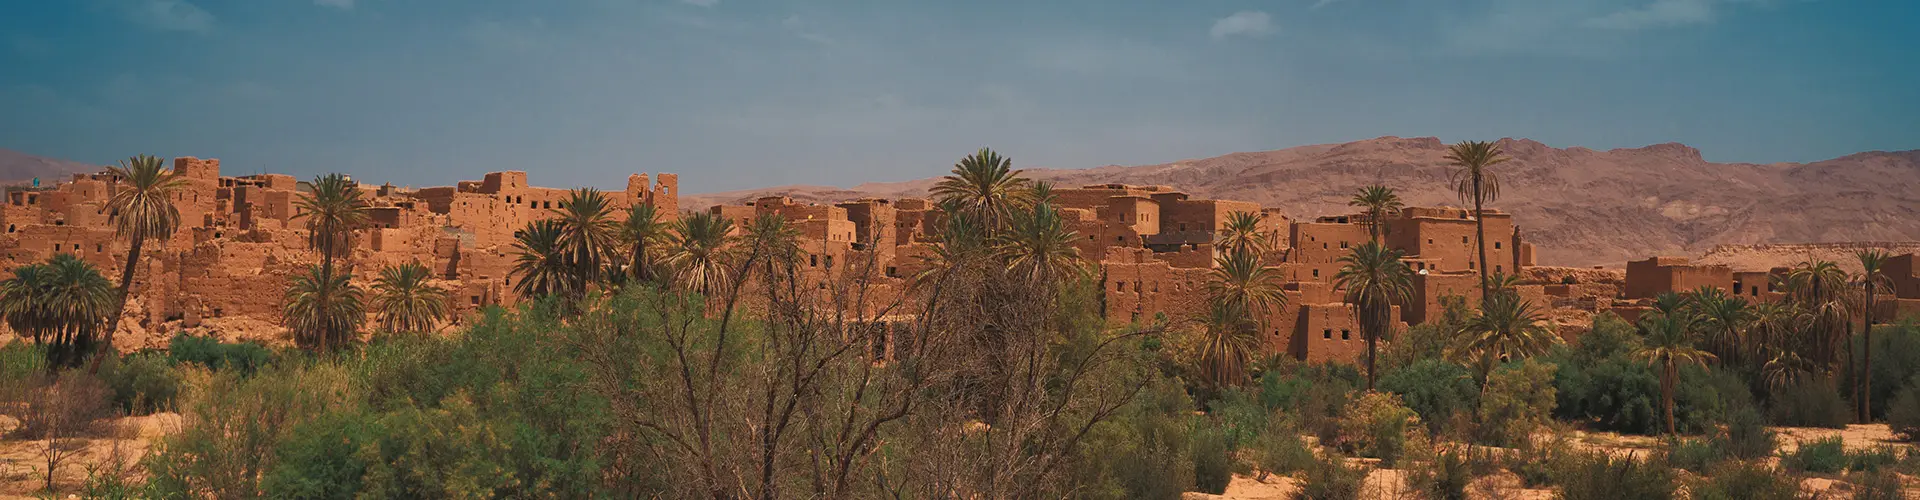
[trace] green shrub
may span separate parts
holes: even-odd
[[[1195,467],[1189,436],[1194,426],[1189,423],[1192,401],[1178,380],[1160,379],[1152,383],[1115,418],[1097,425],[1091,430],[1071,467],[1072,482],[1082,498],[1097,499],[1159,499],[1176,500],[1195,484]]]
[[[1900,323],[1891,325],[1882,324],[1874,327],[1872,354],[1872,374],[1869,395],[1873,412],[1876,418],[1884,417],[1890,419],[1894,401],[1915,377],[1920,377],[1920,325],[1913,322],[1916,317],[1910,317]],[[1855,334],[1854,341],[1855,346],[1862,344],[1862,335]],[[1847,373],[1847,387],[1854,387],[1855,382],[1851,380],[1851,373]]]
[[[1667,453],[1667,461],[1671,466],[1697,473],[1704,473],[1710,467],[1726,459],[1728,454],[1710,441],[1698,439],[1679,439],[1670,442]]]
[[[168,356],[176,363],[191,363],[198,364],[214,371],[235,370],[244,375],[251,375],[271,362],[273,357],[272,352],[264,346],[256,342],[223,343],[211,337],[197,336],[181,333],[174,336],[169,343]]]
[[[1847,452],[1847,468],[1851,471],[1876,471],[1883,467],[1895,465],[1902,458],[1897,450],[1889,445],[1882,445],[1871,448]]]
[[[361,451],[376,440],[378,422],[369,415],[357,412],[345,412],[326,415],[297,429],[289,440],[282,442],[275,450],[278,465],[263,478],[261,488],[269,496],[277,498],[337,499],[351,499],[361,492],[369,458]]]
[[[1836,473],[1846,470],[1849,466],[1850,458],[1840,437],[1835,436],[1802,443],[1795,451],[1784,455],[1781,462],[1782,466],[1791,472]]]
[[[1754,408],[1745,408],[1734,413],[1730,416],[1726,431],[1714,435],[1715,446],[1733,457],[1747,460],[1767,457],[1772,455],[1777,445],[1775,433],[1765,427],[1765,421]]]
[[[1269,409],[1286,409],[1298,416],[1300,426],[1318,437],[1324,442],[1336,442],[1339,437],[1338,423],[1342,412],[1362,384],[1357,368],[1347,365],[1323,363],[1298,367],[1293,373],[1270,371],[1262,378],[1261,403]]]
[[[1253,459],[1256,465],[1265,473],[1278,474],[1288,474],[1298,471],[1306,470],[1316,459],[1312,450],[1307,447],[1295,428],[1281,423],[1280,419],[1273,419],[1269,427],[1252,446]]]
[[[1655,457],[1644,461],[1631,457],[1613,457],[1605,453],[1589,453],[1570,459],[1567,467],[1557,479],[1562,486],[1561,498],[1567,500],[1609,500],[1636,499],[1657,500],[1674,498],[1676,487],[1674,474],[1670,468]]]
[[[1430,435],[1440,435],[1456,429],[1448,429],[1454,415],[1464,412],[1471,412],[1476,406],[1478,388],[1471,374],[1465,367],[1437,359],[1425,359],[1388,374],[1379,381],[1379,389],[1399,395],[1408,408],[1416,412],[1425,425]]]
[[[1858,500],[1905,500],[1903,479],[1898,475],[1889,470],[1876,472],[1858,473],[1849,478],[1853,485],[1853,494],[1851,498]]]
[[[1710,469],[1705,480],[1695,482],[1691,489],[1693,500],[1796,500],[1800,498],[1799,481],[1792,476],[1781,474],[1760,463],[1748,462],[1725,462]]]
[[[1238,388],[1221,391],[1220,398],[1209,403],[1209,415],[1211,422],[1217,426],[1225,440],[1227,452],[1237,450],[1256,439],[1266,426],[1270,411],[1260,404],[1255,394]]]
[[[1886,420],[1891,430],[1898,438],[1909,441],[1920,440],[1920,385],[1909,383],[1895,395],[1886,411]]]
[[[232,371],[215,374],[196,369],[190,372],[188,385],[195,388],[181,405],[186,418],[184,428],[157,443],[141,462],[149,472],[149,486],[157,498],[253,498],[261,495],[260,479],[278,464],[276,448],[305,423],[354,406],[353,385],[347,370],[335,364],[321,364],[268,369],[248,378]]]
[[[1435,454],[1428,460],[1416,463],[1406,471],[1406,479],[1408,488],[1421,497],[1432,500],[1463,500],[1467,498],[1467,488],[1479,473],[1475,458],[1460,450],[1444,450]]]
[[[1231,481],[1234,465],[1226,433],[1216,428],[1202,428],[1195,431],[1191,445],[1194,464],[1194,480],[1197,491],[1213,494],[1223,494]]]
[[[1502,446],[1511,446],[1530,440],[1533,433],[1546,424],[1546,420],[1556,406],[1556,393],[1552,384],[1555,377],[1556,365],[1529,360],[1516,363],[1510,363],[1490,373],[1479,404],[1479,440],[1484,443]]]
[[[1389,465],[1396,463],[1406,448],[1409,432],[1418,425],[1419,419],[1415,413],[1401,404],[1397,397],[1391,394],[1378,392],[1369,392],[1353,400],[1343,412],[1344,416],[1339,421],[1339,446],[1362,457],[1377,458]]]
[[[1345,457],[1331,453],[1320,460],[1316,460],[1308,467],[1294,496],[1295,500],[1353,500],[1359,497],[1368,471],[1362,467],[1347,466]]]
[[[1564,471],[1570,468],[1574,459],[1579,458],[1561,438],[1543,443],[1527,443],[1505,456],[1504,467],[1519,477],[1523,485],[1529,488],[1541,488],[1557,483]]]
[[[141,415],[173,409],[177,397],[181,389],[181,376],[167,360],[157,355],[137,354],[119,358],[117,361],[103,362],[101,377],[113,389],[115,406],[129,415]]]
[[[1853,419],[1853,408],[1843,400],[1831,381],[1816,379],[1792,385],[1772,391],[1769,398],[1769,417],[1773,424],[1782,426],[1805,427],[1844,428]]]

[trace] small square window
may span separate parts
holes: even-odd
[[[1494,248],[1497,249],[1501,249],[1502,247],[1502,243],[1498,241],[1497,240],[1494,244]]]
[[[1462,243],[1465,244],[1470,243],[1469,238],[1470,237],[1464,236],[1462,238]]]
[[[1332,329],[1327,329],[1323,331],[1323,339],[1332,339]]]
[[[1350,340],[1350,331],[1346,329],[1341,329],[1341,340]]]

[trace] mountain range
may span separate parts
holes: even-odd
[[[1616,267],[1647,256],[1698,255],[1720,245],[1920,240],[1920,150],[1860,153],[1818,162],[1760,164],[1707,162],[1696,148],[1674,143],[1600,151],[1581,147],[1555,148],[1533,140],[1508,138],[1497,142],[1511,160],[1490,168],[1500,177],[1500,197],[1488,205],[1513,213],[1526,239],[1535,243],[1541,265]],[[1445,159],[1447,145],[1436,138],[1384,137],[1370,140],[1241,153],[1154,165],[1063,169],[1029,168],[1022,175],[1066,186],[1107,183],[1169,185],[1198,197],[1252,201],[1281,209],[1296,220],[1352,212],[1346,201],[1364,184],[1393,186],[1409,206],[1461,205],[1449,181],[1454,169]],[[683,196],[683,208],[742,202],[764,195],[786,195],[802,201],[829,202],[864,197],[924,196],[937,178],[902,182],[861,184],[853,187],[791,186]]]
[[[99,171],[105,167],[69,161],[39,157],[6,149],[0,149],[0,184],[13,184],[30,182],[35,178],[39,178],[43,185],[52,185],[76,173],[87,173]]]

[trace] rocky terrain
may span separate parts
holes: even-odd
[[[1514,160],[1495,167],[1502,181],[1501,198],[1492,206],[1514,213],[1527,238],[1538,244],[1541,265],[1621,267],[1627,260],[1656,255],[1697,255],[1719,245],[1920,240],[1920,150],[1860,153],[1813,163],[1744,164],[1706,162],[1697,149],[1675,143],[1602,151],[1579,147],[1557,148],[1527,139],[1501,139],[1500,144]],[[1301,216],[1345,213],[1348,196],[1359,186],[1378,182],[1397,188],[1408,205],[1460,205],[1448,182],[1452,169],[1444,161],[1445,145],[1438,139],[1386,137],[1364,141],[1242,153],[1156,165],[1063,169],[1027,169],[1028,175],[1066,185],[1116,183],[1173,185],[1197,196],[1254,201]],[[934,179],[893,183],[869,183],[849,188],[792,186],[682,197],[685,207],[746,200],[764,194],[785,194],[807,201],[834,201],[867,196],[922,196]]]
[[[26,183],[37,177],[41,179],[43,185],[52,186],[56,181],[66,178],[72,174],[98,171],[104,167],[75,162],[39,157],[5,149],[0,149],[0,184]]]

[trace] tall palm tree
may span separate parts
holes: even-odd
[[[626,272],[631,278],[643,282],[653,282],[656,272],[656,254],[659,249],[659,245],[665,238],[668,225],[660,221],[657,207],[649,202],[630,206],[626,220],[620,225],[620,239],[630,245],[630,259]]]
[[[1705,342],[1708,351],[1714,354],[1716,358],[1730,362],[1739,361],[1743,356],[1747,342],[1743,334],[1756,318],[1756,311],[1746,300],[1726,294],[1722,289],[1704,285],[1688,293],[1688,315],[1695,319],[1693,325],[1705,334]]]
[[[374,301],[377,316],[383,330],[394,333],[422,333],[431,331],[448,313],[449,305],[446,291],[429,283],[431,270],[418,262],[409,262],[404,264],[385,268],[373,285]]]
[[[1847,338],[1852,300],[1850,276],[1831,261],[1804,261],[1790,269],[1783,280],[1786,300],[1797,306],[1808,317],[1809,327],[1805,331],[1811,335],[1806,339],[1813,359],[1826,367],[1829,373],[1836,373],[1841,366],[1840,347]]]
[[[973,218],[949,216],[944,219],[944,228],[938,236],[938,244],[933,247],[930,253],[919,255],[915,257],[922,270],[913,277],[913,285],[918,287],[937,282],[940,278],[967,266],[989,254],[990,249],[984,229]],[[949,200],[941,203],[941,212],[949,214],[957,213],[958,202]]]
[[[77,366],[84,356],[93,350],[94,341],[109,324],[117,302],[114,285],[91,265],[70,254],[57,254],[45,263],[31,264],[14,269],[14,277],[0,282],[0,316],[11,328],[38,343],[49,345],[46,353],[49,369]]]
[[[1383,235],[1383,228],[1386,218],[1397,214],[1404,208],[1404,204],[1393,188],[1382,185],[1371,185],[1360,188],[1349,202],[1349,206],[1359,207],[1366,211],[1369,217],[1369,228],[1372,241],[1379,242]]]
[[[1890,291],[1893,284],[1891,278],[1883,273],[1885,265],[1890,256],[1887,252],[1877,249],[1870,249],[1857,252],[1856,256],[1863,268],[1860,278],[1863,294],[1863,313],[1862,336],[1863,351],[1857,393],[1863,395],[1870,394],[1872,373],[1872,328],[1876,291]],[[1855,397],[1859,401],[1857,422],[1869,422],[1871,417],[1870,397]]]
[[[1004,263],[1011,276],[1030,287],[1050,289],[1056,284],[1085,275],[1078,248],[1071,245],[1078,233],[1066,228],[1063,220],[1050,204],[1040,203],[1030,209],[1016,212],[1009,230],[992,238],[995,252]]]
[[[703,294],[709,294],[722,290],[733,273],[728,267],[727,251],[734,238],[730,235],[734,225],[731,220],[708,212],[700,212],[679,219],[673,223],[672,231],[668,236],[669,245],[663,262],[672,270],[675,283],[684,289]]]
[[[1356,307],[1363,336],[1367,344],[1367,388],[1372,391],[1376,378],[1377,341],[1392,327],[1393,319],[1391,314],[1394,303],[1409,303],[1413,292],[1412,271],[1400,260],[1403,254],[1374,241],[1365,243],[1354,249],[1352,254],[1342,257],[1339,261],[1344,264],[1335,277],[1337,286],[1346,289],[1345,300]]]
[[[1707,360],[1713,359],[1714,355],[1694,347],[1692,330],[1683,317],[1669,315],[1653,314],[1642,319],[1639,326],[1643,333],[1641,345],[1635,349],[1633,355],[1647,361],[1650,366],[1658,366],[1661,376],[1662,408],[1666,431],[1669,435],[1677,434],[1673,412],[1673,400],[1678,374],[1678,366],[1682,364],[1696,364],[1704,367]]]
[[[1234,304],[1216,301],[1208,305],[1207,314],[1199,319],[1203,328],[1199,356],[1199,368],[1202,376],[1217,387],[1223,388],[1244,381],[1248,362],[1259,350],[1259,329],[1246,310]]]
[[[354,339],[365,320],[363,292],[351,282],[351,268],[336,274],[322,266],[310,266],[308,274],[294,277],[284,296],[285,303],[283,317],[297,344],[303,347],[321,352],[326,352],[345,345]]]
[[[1469,203],[1473,205],[1476,228],[1476,243],[1478,247],[1478,265],[1483,283],[1483,302],[1492,294],[1484,286],[1491,266],[1487,257],[1483,210],[1485,203],[1494,201],[1498,198],[1500,185],[1498,177],[1488,168],[1508,160],[1498,146],[1490,142],[1474,141],[1463,141],[1449,147],[1446,159],[1459,168],[1453,175],[1452,179],[1456,192],[1463,203]]]
[[[106,208],[114,219],[117,236],[127,239],[130,245],[127,260],[122,270],[115,316],[123,314],[130,295],[130,289],[142,252],[144,243],[149,239],[163,241],[170,239],[180,224],[181,216],[171,201],[172,196],[187,185],[187,181],[167,166],[161,158],[143,154],[124,160],[117,166],[109,167],[110,172],[121,179],[116,191],[107,203]],[[109,325],[105,335],[104,348],[111,349],[116,325]],[[96,371],[98,366],[98,358],[93,365]]]
[[[1531,302],[1514,293],[1495,293],[1482,303],[1479,311],[1464,325],[1454,345],[1449,348],[1448,355],[1457,362],[1476,363],[1482,377],[1489,373],[1495,363],[1502,360],[1516,360],[1545,353],[1560,340]]]
[[[342,249],[350,248],[354,230],[364,226],[369,220],[369,208],[360,189],[342,174],[336,173],[316,177],[311,184],[312,191],[295,202],[295,219],[305,218],[309,233],[308,247],[321,251],[324,260],[308,284],[316,290],[332,293],[339,290],[323,288],[336,282],[334,261]],[[336,302],[331,299],[339,294],[334,294],[309,303],[314,309],[303,311],[316,317],[289,321],[290,325],[297,324],[315,328],[357,327],[363,318],[348,322],[334,320],[341,316],[339,312],[329,310]],[[328,330],[303,333],[322,340],[311,345],[326,349],[343,345],[332,341],[349,339],[354,332]],[[290,289],[287,294],[288,299],[300,295]],[[295,304],[289,302],[286,307],[289,312],[295,311]],[[360,304],[352,304],[357,310]]]
[[[1236,251],[1216,258],[1214,267],[1209,271],[1209,301],[1226,306],[1229,311],[1235,311],[1252,316],[1257,325],[1264,326],[1265,319],[1272,311],[1285,305],[1286,301],[1280,275],[1262,265],[1257,255],[1249,251]]]
[[[515,248],[517,255],[514,266],[510,273],[514,280],[516,292],[523,297],[537,297],[563,292],[570,284],[571,263],[567,261],[564,246],[561,242],[564,233],[563,224],[559,220],[546,219],[535,221],[515,233]]]
[[[589,188],[574,189],[558,208],[550,209],[555,219],[560,221],[562,230],[560,241],[569,269],[569,294],[576,300],[583,297],[591,284],[602,280],[606,264],[612,261],[616,240],[620,227],[611,217],[613,208],[609,199],[600,190]]]
[[[1272,233],[1260,229],[1261,215],[1253,212],[1237,211],[1229,213],[1227,219],[1219,230],[1214,244],[1217,251],[1224,255],[1235,252],[1249,253],[1257,257],[1272,249]]]
[[[940,180],[930,191],[937,199],[955,201],[960,212],[950,215],[964,215],[977,218],[989,234],[996,233],[1010,222],[1015,211],[1028,202],[1030,180],[1018,176],[1020,172],[1012,169],[1010,160],[987,148],[981,148],[978,152],[967,156],[955,165],[951,173]]]

